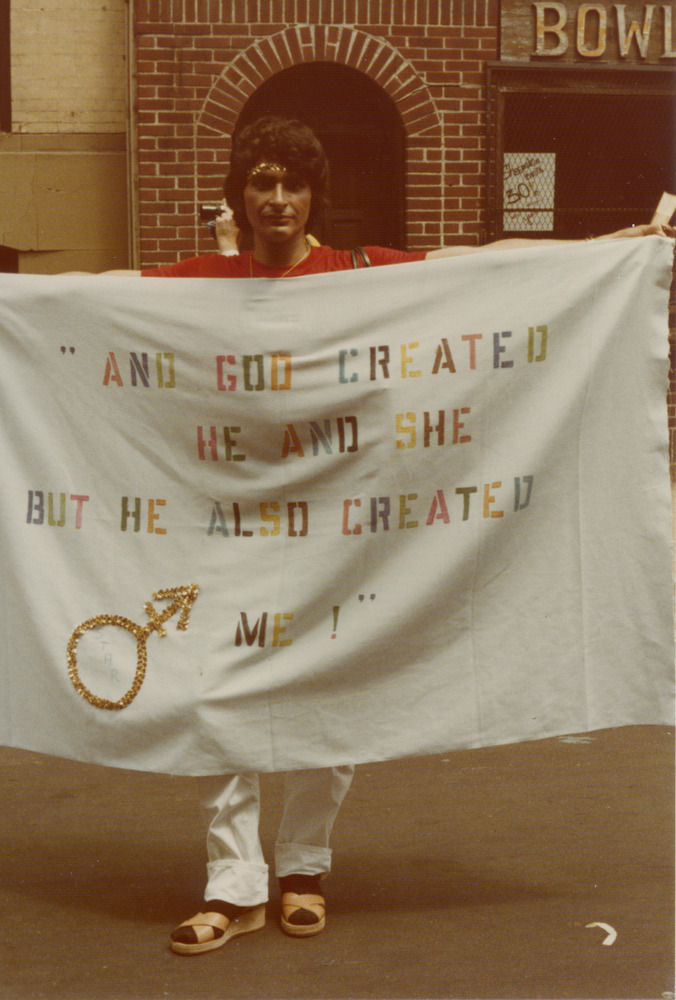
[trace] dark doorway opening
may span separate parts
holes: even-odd
[[[367,76],[353,69],[335,64],[318,62],[299,65],[280,72],[263,84],[246,103],[238,120],[236,132],[262,115],[276,114],[301,120],[312,128],[324,146],[330,163],[331,179],[331,208],[312,234],[322,242],[343,249],[366,244],[404,248],[404,170],[405,132],[395,105],[386,93]]]

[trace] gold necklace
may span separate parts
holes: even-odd
[[[281,275],[278,277],[282,278],[287,276],[293,270],[305,261],[309,257],[312,247],[308,242],[306,251],[302,258],[301,258]],[[253,264],[254,256],[253,251],[251,251],[250,258],[250,277],[253,278]]]

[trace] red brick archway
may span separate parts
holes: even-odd
[[[424,202],[429,221],[419,224],[419,234],[407,226],[408,245],[428,247],[441,239],[444,195],[441,117],[426,85],[407,60],[386,41],[359,30],[340,26],[306,25],[293,27],[255,41],[229,63],[211,88],[196,119],[195,150],[195,219],[199,204],[219,197],[230,152],[230,138],[246,100],[266,81],[279,72],[301,63],[332,62],[350,67],[366,75],[388,94],[398,112],[407,137],[407,188],[414,196],[407,198],[407,208],[420,218],[420,206],[416,204],[415,190],[425,186]],[[196,244],[209,250],[209,242],[197,224]]]
[[[207,230],[197,219],[197,205],[219,198],[229,159],[230,134],[250,98],[285,72],[323,66],[363,76],[365,92],[374,87],[395,109],[405,149],[405,213],[399,239],[411,249],[426,249],[450,242],[474,245],[486,236],[486,61],[497,58],[496,6],[491,0],[413,5],[387,0],[356,4],[333,0],[333,24],[315,25],[316,0],[278,0],[247,5],[238,0],[166,0],[136,0],[135,51],[137,107],[132,155],[138,211],[137,241],[134,259],[148,267],[214,249]]]
[[[363,72],[382,87],[392,98],[400,113],[408,135],[440,134],[439,115],[424,83],[400,53],[385,41],[358,30],[336,26],[306,26],[291,28],[258,40],[233,60],[213,86],[198,118],[198,131],[231,135],[243,103],[269,77],[282,70],[304,62],[337,62]]]

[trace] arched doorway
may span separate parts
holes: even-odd
[[[248,100],[241,112],[235,132],[263,115],[274,114],[300,119],[313,129],[323,144],[330,162],[331,174],[331,208],[321,225],[316,226],[313,234],[321,241],[342,249],[367,244],[404,248],[404,157],[405,133],[397,109],[389,96],[366,75],[352,68],[333,63],[316,62],[303,64],[281,71],[265,82]]]

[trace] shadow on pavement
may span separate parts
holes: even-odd
[[[560,998],[669,998],[674,992],[673,793],[673,730],[662,727],[632,727],[572,737],[360,766],[334,834],[334,872],[326,882],[329,916],[325,934],[303,941],[288,938],[277,928],[278,892],[273,879],[266,928],[200,958],[176,957],[167,947],[168,931],[199,908],[204,873],[203,834],[191,779],[111,770],[12,750],[0,750],[4,821],[0,841],[0,895],[4,929],[0,944],[0,999],[7,1000],[208,1000],[227,997],[269,1000],[449,998]],[[281,803],[281,775],[263,775],[262,840],[270,857]]]

